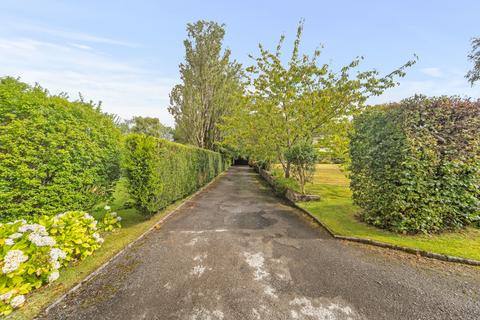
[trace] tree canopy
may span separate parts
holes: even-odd
[[[480,38],[473,38],[471,42],[472,46],[472,50],[468,56],[469,60],[473,63],[473,69],[469,71],[466,75],[466,77],[472,86],[476,81],[480,80]]]
[[[185,51],[185,62],[180,65],[180,72],[182,83],[175,86],[170,93],[170,102],[169,111],[174,116],[176,124],[175,133],[176,138],[182,142],[210,149],[217,149],[216,143],[220,140],[221,133],[217,126],[222,117],[229,114],[235,104],[236,97],[242,94],[243,90],[241,82],[241,65],[234,61],[230,60],[230,49],[222,50],[223,39],[225,34],[224,25],[209,21],[201,20],[195,23],[187,25],[188,38],[184,41]]]
[[[259,161],[281,163],[286,177],[290,176],[290,163],[284,154],[293,146],[299,143],[313,143],[314,139],[332,135],[332,128],[345,128],[342,124],[349,121],[353,115],[363,110],[369,97],[381,94],[387,89],[396,85],[396,79],[405,75],[405,69],[416,62],[411,60],[385,76],[381,76],[377,70],[360,71],[359,66],[364,57],[359,57],[336,72],[327,63],[319,64],[320,50],[315,50],[312,55],[300,54],[300,45],[303,29],[303,22],[299,22],[292,53],[286,65],[282,60],[283,48],[285,36],[281,36],[275,51],[269,51],[263,45],[259,45],[260,56],[254,58],[254,64],[246,69],[249,75],[248,90],[240,105],[231,115],[226,116],[221,127],[224,133],[224,143],[242,150],[252,158]]]
[[[173,140],[173,130],[169,127],[162,124],[158,118],[152,117],[146,117],[136,116],[131,119],[126,121],[127,127],[128,127],[127,131],[134,133],[139,133],[151,136],[158,138],[162,138],[168,140]]]

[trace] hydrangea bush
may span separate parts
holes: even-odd
[[[0,225],[0,314],[7,315],[24,303],[26,294],[35,289],[59,279],[59,269],[74,260],[81,260],[90,255],[102,245],[103,239],[97,231],[97,221],[87,213],[79,211],[70,211],[56,216],[42,216],[33,223],[28,223],[24,220],[19,220]],[[117,216],[114,223],[109,223],[109,230],[120,226],[119,220]],[[112,216],[112,213],[107,212],[106,216]],[[108,217],[109,221],[114,220]]]
[[[121,222],[122,218],[115,212],[112,212],[110,206],[106,205],[104,208],[106,211],[101,223],[100,226],[103,231],[111,231],[116,228],[120,228],[121,226]]]

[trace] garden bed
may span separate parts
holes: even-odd
[[[274,175],[268,171],[259,168],[258,171],[264,180],[274,189],[276,193],[284,197],[293,203],[297,202],[320,201],[320,195],[303,194],[297,191],[286,183],[282,183],[282,180],[277,179]]]

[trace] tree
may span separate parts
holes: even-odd
[[[292,146],[285,154],[286,160],[292,164],[292,169],[294,178],[299,183],[302,194],[305,194],[305,183],[312,181],[313,175],[315,171],[315,165],[318,159],[318,155],[315,149],[312,144],[308,143],[301,142]]]
[[[471,41],[472,49],[469,55],[468,54],[468,59],[474,64],[473,69],[469,71],[468,72],[465,77],[466,77],[472,86],[476,81],[480,80],[480,37],[478,38],[473,38]]]
[[[158,138],[162,138],[168,140],[172,140],[173,132],[171,128],[166,126],[162,124],[158,118],[150,117],[144,117],[136,116],[131,119],[126,121],[128,128],[128,132],[145,134],[151,136]]]
[[[282,48],[285,37],[281,36],[280,40],[274,52],[270,52],[260,44],[260,56],[254,59],[254,65],[246,69],[250,74],[249,90],[242,104],[243,108],[237,110],[230,116],[225,117],[224,122],[221,126],[225,136],[224,143],[233,145],[247,151],[251,159],[281,163],[286,178],[290,176],[291,162],[285,158],[286,152],[296,144],[300,142],[312,144],[314,139],[336,127],[349,127],[337,125],[340,123],[350,121],[353,115],[363,110],[367,99],[373,95],[379,95],[387,89],[396,85],[395,78],[405,76],[404,69],[414,64],[415,60],[410,61],[387,75],[380,78],[377,70],[361,71],[356,70],[363,58],[357,58],[336,72],[327,64],[319,65],[320,50],[315,50],[312,56],[300,55],[299,51],[304,22],[300,22],[290,59],[286,65],[282,63]]]
[[[170,93],[170,103],[169,112],[174,116],[176,124],[175,135],[184,142],[204,148],[217,149],[216,143],[220,140],[220,131],[217,126],[223,116],[228,115],[235,104],[234,100],[243,94],[243,88],[240,80],[242,72],[241,65],[234,61],[230,61],[230,49],[222,50],[222,44],[225,33],[224,26],[214,22],[202,20],[192,24],[187,24],[188,37],[184,42],[186,53],[184,63],[180,64],[180,71],[182,83],[175,86]]]

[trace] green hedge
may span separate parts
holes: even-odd
[[[227,168],[230,159],[225,159],[220,153],[175,143],[145,135],[137,134],[129,134],[126,139],[125,171],[129,184],[129,192],[135,201],[138,209],[146,214],[154,213],[175,201],[191,194]]]
[[[120,172],[120,143],[121,133],[116,127],[111,117],[104,114],[95,106],[90,103],[68,101],[65,96],[55,96],[38,86],[32,87],[13,78],[0,78],[0,221],[11,220],[22,217],[28,217],[39,214],[52,215],[69,210],[87,210],[100,200],[108,196],[114,183]]]
[[[479,220],[480,210],[480,102],[445,97],[428,99],[422,96],[416,96],[398,103],[371,109],[354,119],[354,132],[351,137],[350,149],[351,159],[351,186],[354,202],[364,209],[362,216],[365,221],[376,226],[399,232],[418,233],[436,232],[446,229],[461,228]]]

